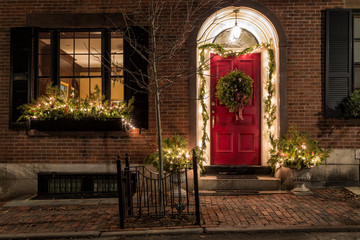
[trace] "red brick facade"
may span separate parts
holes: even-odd
[[[0,8],[0,123],[0,163],[112,163],[115,159],[116,155],[128,152],[132,158],[133,162],[141,163],[146,155],[155,150],[156,128],[153,96],[149,101],[149,129],[141,132],[134,130],[119,136],[105,137],[100,133],[81,137],[71,136],[28,136],[24,130],[18,131],[9,130],[10,66],[10,27],[26,26],[27,14],[40,13],[114,13],[121,12],[122,1],[91,1],[71,0],[67,1],[46,0],[42,1],[5,1]],[[288,57],[287,61],[288,71],[288,126],[297,126],[300,130],[309,131],[314,136],[323,141],[324,147],[341,148],[356,148],[360,146],[360,123],[356,121],[324,119],[324,39],[324,10],[328,8],[345,8],[345,2],[340,0],[296,0],[288,1],[258,0],[262,4],[275,14],[283,25],[288,42]],[[188,87],[189,83],[187,79],[181,79],[166,91],[162,104],[162,122],[164,137],[177,133],[185,135],[189,138],[189,94]],[[160,67],[159,71],[164,72],[176,65],[189,65],[188,50],[185,46],[183,53]],[[233,4],[229,1],[228,7]]]

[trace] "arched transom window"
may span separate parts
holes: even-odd
[[[229,29],[226,29],[220,33],[214,38],[213,43],[217,43],[222,45],[225,48],[234,48],[243,50],[256,44],[258,44],[258,42],[254,35],[252,33],[245,29],[241,28],[240,36],[236,39],[235,39],[231,37],[232,28],[227,28]]]

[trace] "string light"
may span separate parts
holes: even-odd
[[[122,122],[126,129],[134,129],[137,128],[125,119],[129,117],[131,107],[134,100],[133,98],[126,102],[113,102],[109,107],[106,100],[106,105],[104,105],[100,97],[95,94],[95,100],[87,98],[88,99],[82,99],[65,96],[63,92],[57,91],[57,87],[48,86],[47,91],[48,95],[39,97],[36,103],[22,105],[23,113],[19,120],[34,119],[38,119],[42,120],[49,119],[72,119],[81,121],[83,119],[96,119],[105,121],[109,118],[115,118],[122,119]]]
[[[201,70],[205,70],[205,50],[210,49],[210,53],[218,54],[221,57],[246,55],[253,52],[258,49],[262,48],[266,50],[263,56],[266,64],[267,80],[265,83],[265,89],[264,93],[265,99],[264,98],[265,111],[264,115],[268,126],[272,126],[267,130],[269,140],[270,140],[274,139],[275,127],[273,126],[275,118],[276,110],[276,101],[274,98],[275,93],[274,84],[276,77],[274,74],[274,53],[271,48],[271,44],[272,40],[270,40],[270,43],[265,43],[257,44],[241,52],[237,51],[226,51],[221,45],[209,44],[203,45],[198,48],[201,49],[199,56],[199,60],[200,72],[199,76],[200,100],[201,111],[202,119],[202,136],[198,143],[199,148],[204,154],[209,137],[207,133],[209,127],[208,123],[209,119],[209,115],[206,111],[207,107],[204,99],[206,99],[207,95],[205,90],[206,84],[206,77]],[[272,143],[269,141],[269,148],[272,148]]]

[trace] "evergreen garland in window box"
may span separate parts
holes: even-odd
[[[130,121],[130,114],[133,108],[134,97],[127,102],[123,102],[109,103],[109,101],[104,101],[104,97],[100,95],[100,90],[96,85],[95,92],[85,99],[78,98],[74,98],[71,93],[70,96],[58,87],[47,86],[46,94],[30,104],[21,105],[20,109],[24,112],[17,121],[28,120],[28,129],[36,129],[40,131],[114,131],[125,130]]]

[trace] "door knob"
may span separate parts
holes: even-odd
[[[214,128],[215,123],[215,119],[213,115],[212,117],[212,128]]]
[[[211,102],[211,106],[215,106],[215,102]]]

